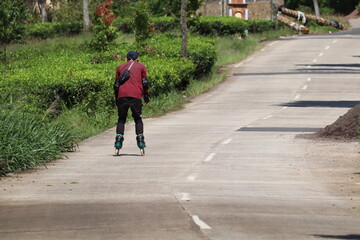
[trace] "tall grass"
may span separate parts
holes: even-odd
[[[1,124],[0,133],[0,175],[6,175],[7,173],[34,167],[52,160],[61,158],[63,156],[63,152],[73,151],[75,146],[75,137],[71,128],[63,124],[51,123],[44,123],[40,120],[30,115],[13,111],[0,111],[0,120]]]
[[[256,51],[260,49],[263,45],[264,41],[276,39],[282,36],[288,36],[294,34],[294,31],[286,28],[280,28],[280,29],[273,31],[254,34],[249,35],[247,38],[243,39],[236,36],[228,36],[222,37],[217,39],[217,43],[216,45],[218,53],[218,60],[216,64],[218,67],[234,63],[242,60]]]
[[[80,141],[92,136],[99,134],[110,128],[114,126],[117,120],[116,111],[116,107],[114,104],[114,111],[110,112],[97,112],[90,114],[85,112],[80,109],[76,108],[70,110],[66,110],[54,121],[56,124],[65,125],[69,126],[72,130],[74,136],[76,136],[77,140]]]

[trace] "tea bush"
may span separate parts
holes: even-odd
[[[79,106],[86,112],[94,112],[98,110],[111,109],[113,105],[112,86],[117,66],[124,62],[127,52],[134,49],[134,45],[123,43],[112,47],[109,54],[100,61],[92,56],[95,54],[84,45],[79,46],[68,44],[47,45],[40,47],[32,47],[24,48],[12,54],[9,70],[0,76],[0,90],[3,95],[9,94],[12,101],[17,101],[17,107],[24,111],[39,114],[45,111],[56,116],[64,106],[69,109]],[[183,59],[180,54],[180,48],[181,42],[176,38],[162,36],[149,41],[150,48],[141,55],[140,60],[147,66],[149,79],[152,83],[151,95],[159,95],[175,89],[183,89],[190,80],[210,71],[216,59],[216,54],[213,41],[207,38],[189,37],[189,59]]]
[[[189,25],[191,30],[198,33],[202,35],[212,35],[216,36],[233,35],[239,35],[246,38],[246,29],[251,33],[257,33],[264,32],[272,30],[276,28],[276,23],[268,20],[245,20],[233,17],[226,17],[206,16],[208,17],[189,18]]]
[[[210,72],[215,63],[216,59],[215,41],[213,39],[205,37],[196,37],[190,35],[188,39],[188,58],[194,63],[195,67],[194,77],[198,78]],[[169,34],[165,34],[161,35],[157,35],[148,42],[151,48],[148,54],[155,56],[164,57],[181,58],[181,40],[178,36]]]
[[[249,34],[250,33],[258,33],[267,32],[276,29],[276,22],[271,21],[267,20],[248,20],[249,27],[248,25]],[[283,24],[281,23],[280,23],[281,25]]]
[[[64,35],[79,34],[82,30],[83,26],[82,21],[75,21],[71,22],[64,22],[46,23],[30,24],[26,25],[25,31],[25,35],[28,37],[35,38],[39,38],[44,39],[51,38],[58,35]]]

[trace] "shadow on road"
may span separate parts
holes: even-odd
[[[312,67],[360,67],[360,64],[356,63],[351,63],[353,64],[311,64]],[[299,64],[296,66],[306,66],[309,64]],[[311,70],[313,70],[312,68]]]
[[[281,104],[278,106],[295,107],[322,107],[341,108],[352,108],[356,106],[356,105],[360,103],[360,101],[293,101],[295,102],[290,102]]]
[[[112,156],[117,157],[131,156],[136,157],[140,157],[143,155],[137,154],[127,154],[123,153],[125,154],[114,155]]]
[[[345,239],[360,240],[360,235],[358,234],[350,234],[348,235],[312,235],[319,238],[338,239]]]

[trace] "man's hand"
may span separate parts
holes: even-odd
[[[149,95],[147,94],[143,96],[145,103],[148,104],[150,102]]]

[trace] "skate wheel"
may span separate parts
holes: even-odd
[[[120,155],[120,149],[115,149],[115,155],[118,156]]]
[[[145,149],[141,148],[143,149],[140,149],[141,156],[144,156],[145,154]]]

